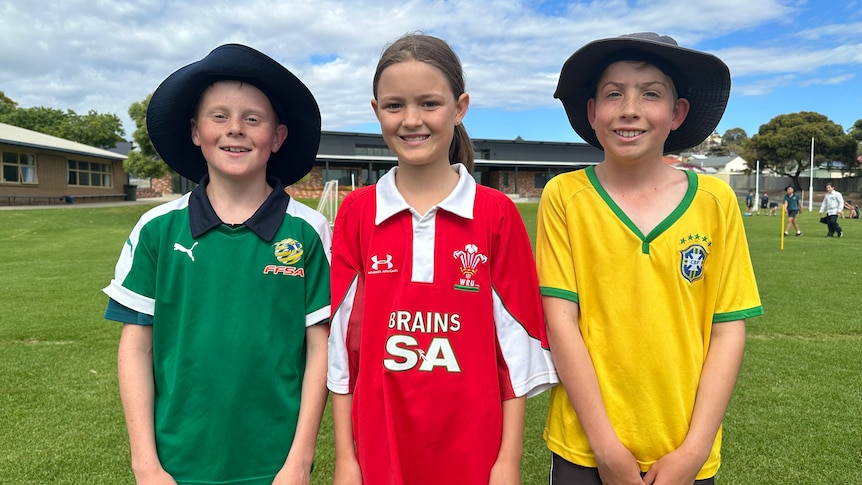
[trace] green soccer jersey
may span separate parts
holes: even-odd
[[[329,224],[321,214],[289,198],[279,184],[259,211],[242,226],[233,228],[218,221],[202,187],[176,201],[159,206],[143,215],[124,246],[111,284],[104,290],[113,301],[140,314],[152,315],[155,395],[155,430],[159,457],[164,468],[181,483],[214,483],[269,484],[285,461],[296,427],[306,355],[305,328],[328,320],[329,314],[329,256],[331,240]]]

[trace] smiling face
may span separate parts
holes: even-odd
[[[191,121],[191,134],[193,143],[201,148],[203,155],[207,161],[208,169],[211,178],[221,177],[235,179],[265,177],[267,163],[271,154],[279,149],[287,136],[287,128],[280,124],[268,98],[262,91],[250,84],[237,81],[218,81],[206,89],[201,96],[195,116]]]
[[[664,144],[670,132],[678,128],[684,121],[689,109],[688,100],[676,97],[671,79],[655,66],[641,61],[618,61],[609,65],[598,80],[595,96],[587,102],[588,119],[608,159],[615,159],[637,161],[645,158],[660,159],[664,151]]]
[[[443,72],[428,63],[410,60],[393,64],[382,70],[377,86],[377,97],[371,102],[380,125],[384,141],[397,156],[399,164],[421,165],[440,164],[449,165],[449,151],[456,123],[460,123],[468,107],[470,97],[465,93],[456,98]]]

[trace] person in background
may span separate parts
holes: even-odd
[[[784,236],[788,235],[791,226],[795,228],[797,237],[803,235],[796,220],[798,214],[801,209],[801,197],[795,193],[795,188],[791,185],[786,187],[786,192],[783,198],[783,210],[787,213],[788,218],[784,232]]]
[[[827,222],[827,233],[825,237],[833,237],[837,232],[838,238],[843,237],[843,231],[837,221],[840,213],[843,217],[843,211],[845,203],[841,193],[834,189],[834,185],[828,181],[825,186],[826,191],[819,212],[822,215],[825,211]]]

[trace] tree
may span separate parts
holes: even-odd
[[[759,160],[762,168],[770,168],[776,172],[790,177],[797,188],[801,188],[799,176],[810,164],[812,137],[815,141],[814,164],[817,167],[829,166],[835,162],[840,162],[847,166],[854,162],[857,143],[851,136],[845,133],[841,126],[831,121],[824,115],[812,112],[798,112],[798,113],[779,115],[760,127],[758,133],[750,138],[745,145],[744,156],[750,163]]]
[[[85,115],[79,115],[70,109],[65,112],[57,109],[42,107],[21,108],[13,101],[0,92],[0,122],[100,148],[112,148],[122,141],[124,133],[120,119],[115,114],[101,114],[91,110]]]
[[[125,170],[140,177],[160,178],[170,169],[160,157],[153,145],[146,126],[146,113],[152,94],[151,92],[143,101],[133,103],[129,108],[128,113],[135,123],[136,128],[132,135],[135,146],[129,153],[124,163]]]
[[[736,128],[732,128],[726,131],[722,137],[721,145],[725,148],[728,154],[738,154],[742,152],[745,144],[749,138],[745,130],[741,128],[737,127]]]

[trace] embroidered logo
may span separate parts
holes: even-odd
[[[388,270],[393,268],[392,259],[392,255],[386,253],[386,258],[381,260],[377,255],[371,256],[372,264],[372,269],[376,271],[383,269]]]
[[[263,271],[264,274],[279,274],[289,276],[295,276],[304,277],[304,268],[298,268],[295,266],[302,259],[303,253],[303,247],[301,243],[291,238],[287,238],[277,242],[273,245],[274,249],[274,255],[277,261],[283,265],[266,265]]]
[[[186,254],[190,258],[193,263],[195,260],[193,253],[194,248],[199,244],[196,240],[190,248],[186,248],[179,243],[175,243],[173,247],[174,251],[180,251]]]
[[[704,263],[708,254],[705,248],[700,244],[695,243],[688,246],[680,252],[680,272],[683,277],[691,283],[703,277]]]
[[[376,254],[371,256],[371,268],[368,272],[368,275],[386,273],[397,273],[399,270],[394,268],[393,255],[386,253],[383,258]]]
[[[479,287],[474,278],[478,270],[479,265],[486,263],[488,259],[485,255],[478,252],[478,246],[474,244],[466,244],[464,250],[458,250],[453,253],[453,257],[460,262],[460,270],[463,276],[454,287],[459,290],[475,292],[479,291]]]

